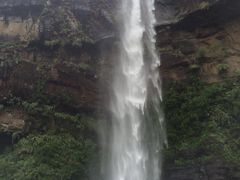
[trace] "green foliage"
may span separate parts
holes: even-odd
[[[70,62],[64,62],[64,63],[67,67],[71,67],[73,69],[77,71],[83,71],[81,70],[86,71],[93,71],[93,66],[92,68],[89,64],[85,63],[81,63],[77,64]]]
[[[0,48],[21,48],[25,46],[26,45],[22,43],[18,43],[15,41],[0,41]]]
[[[79,69],[86,70],[88,70],[92,68],[88,65],[90,64],[80,63],[79,65]]]
[[[46,41],[45,40],[44,45],[48,47],[53,48],[54,46],[61,45],[61,41],[58,39],[54,39],[56,40]]]
[[[200,9],[209,9],[210,5],[209,2],[204,1],[200,3],[199,6]]]
[[[239,135],[236,135],[236,127],[240,127],[239,116],[240,118],[240,81],[237,79],[214,84],[206,84],[202,83],[197,79],[192,79],[191,81],[185,84],[174,84],[166,95],[164,100],[166,116],[168,127],[169,148],[166,153],[168,160],[174,162],[178,165],[198,163],[204,163],[202,162],[214,158],[220,158],[231,162],[240,164],[240,150],[236,151],[240,145],[240,139]]]
[[[44,79],[40,79],[36,82],[35,86],[35,90],[33,94],[32,93],[32,97],[33,101],[42,102],[40,101],[45,102],[47,101],[47,100],[45,96],[44,95],[44,90],[46,86],[46,81],[48,80]]]
[[[80,139],[76,139],[69,135],[66,134],[62,135],[46,135],[30,136],[20,141],[13,149],[13,150],[4,154],[0,155],[0,179],[5,180],[12,180],[16,179],[21,180],[32,180],[36,179],[49,180],[57,180],[61,179],[68,180],[75,179],[82,180],[86,180],[88,175],[88,166],[92,160],[95,149],[95,147],[91,141],[87,140]]]
[[[227,64],[218,64],[217,69],[218,69],[218,73],[220,74],[224,74],[227,73],[228,69],[229,69],[229,65]]]
[[[68,45],[76,47],[82,47],[83,42],[84,43],[92,43],[93,41],[88,35],[85,31],[80,22],[76,19],[71,10],[70,4],[66,3],[70,1],[65,1],[65,5],[60,8],[55,7],[51,6],[46,6],[43,11],[40,17],[40,21],[44,22],[46,19],[50,19],[52,24],[53,29],[51,29],[51,35],[50,39],[47,39],[44,43],[45,46],[51,48]]]
[[[205,48],[199,48],[197,52],[196,53],[196,58],[199,59],[206,57],[207,51]]]
[[[12,180],[16,179],[29,180],[41,179],[46,180],[71,179],[88,180],[88,170],[91,161],[95,161],[91,165],[91,170],[98,166],[96,161],[97,151],[95,145],[94,146],[96,131],[96,122],[94,118],[74,113],[70,114],[67,110],[63,111],[56,108],[64,104],[68,104],[72,102],[72,99],[64,93],[55,94],[55,97],[49,98],[45,95],[44,96],[45,81],[38,81],[34,95],[27,101],[10,94],[3,103],[4,108],[19,108],[27,113],[27,122],[30,126],[30,136],[21,140],[19,143],[14,146],[12,150],[0,155],[0,180]],[[38,135],[44,133],[46,135]],[[34,136],[33,134],[39,134]]]
[[[200,47],[196,53],[195,55],[196,59],[209,58],[221,60],[226,57],[228,56],[228,52],[225,46],[220,42],[216,42],[208,46],[204,47]]]
[[[189,67],[192,72],[197,72],[200,68],[201,67],[197,64],[193,64],[189,66]]]
[[[57,93],[51,96],[44,94],[45,85],[46,81],[41,80],[36,83],[36,87],[34,92],[31,97],[27,100],[22,99],[17,97],[10,93],[8,97],[5,98],[3,102],[1,102],[4,107],[9,108],[16,107],[14,108],[19,108],[25,111],[28,115],[27,121],[32,124],[31,131],[35,132],[39,131],[46,132],[50,130],[56,132],[69,133],[76,135],[76,136],[85,134],[86,133],[95,136],[96,132],[96,119],[92,116],[87,116],[84,114],[76,113],[74,107],[74,101],[71,96],[64,91],[60,91]]]
[[[221,58],[227,57],[228,53],[227,49],[225,47],[222,43],[223,42],[218,42],[211,44],[208,48],[208,56],[214,58],[218,58],[223,59]]]
[[[43,105],[36,102],[30,102],[24,101],[23,100],[22,105],[26,112],[33,117],[33,121],[37,121],[43,126],[49,126],[53,124],[54,124],[54,127],[48,127],[49,130],[52,129],[56,131],[65,132],[69,132],[77,134],[83,133],[81,134],[83,135],[85,131],[91,131],[93,135],[96,131],[96,127],[95,126],[96,122],[94,118],[84,116],[79,114],[73,115],[67,113],[56,111],[55,107],[53,106],[47,105]]]

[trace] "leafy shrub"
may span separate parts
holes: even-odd
[[[219,74],[223,74],[227,72],[229,68],[229,65],[227,64],[220,64],[217,66],[218,72]]]
[[[201,83],[198,79],[194,79],[189,82],[184,84],[173,84],[170,90],[165,96],[164,102],[168,129],[169,148],[166,153],[168,162],[174,162],[178,165],[198,163],[213,158],[220,158],[230,162],[240,164],[240,152],[235,150],[240,146],[240,138],[235,132],[236,127],[240,127],[239,116],[240,118],[240,79],[225,80],[224,82],[213,84],[207,84]]]
[[[204,1],[200,3],[199,6],[200,9],[209,9],[210,5],[209,2]]]
[[[200,47],[197,51],[195,55],[196,59],[200,60],[204,58],[209,58],[221,60],[224,58],[226,58],[228,55],[228,51],[226,47],[220,42],[216,42],[208,46],[204,47]]]
[[[196,53],[196,58],[199,59],[206,57],[207,51],[205,48],[199,48],[197,52]]]
[[[16,179],[21,180],[33,180],[37,179],[48,180],[57,180],[61,179],[68,180],[74,179],[83,180],[87,180],[88,171],[88,167],[90,163],[95,148],[92,142],[88,140],[79,139],[78,140],[69,135],[65,134],[63,135],[46,135],[30,136],[25,139],[21,140],[13,149],[13,151],[0,155],[0,179],[5,180],[12,180]]]

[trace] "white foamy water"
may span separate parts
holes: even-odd
[[[110,151],[107,172],[107,180],[160,180],[161,172],[161,151],[165,138],[165,134],[163,126],[164,119],[161,109],[161,101],[162,99],[159,72],[160,61],[156,52],[155,43],[155,31],[154,26],[156,22],[154,14],[154,0],[122,0],[121,14],[122,20],[120,24],[121,40],[119,64],[117,64],[115,76],[113,84],[113,92],[114,96],[111,101],[112,119],[112,129],[110,135]]]

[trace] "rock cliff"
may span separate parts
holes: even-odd
[[[240,6],[239,1],[224,1],[178,1],[178,4],[171,1],[167,1],[170,5],[169,10],[176,12],[163,24],[159,24],[157,28],[158,45],[162,61],[161,71],[165,93],[165,108],[169,141],[169,148],[165,153],[165,179],[174,180],[201,180],[240,179],[239,173],[239,150],[235,151],[239,146],[239,133],[236,132],[239,126],[238,116],[239,112],[232,109],[238,109],[238,105],[234,103],[239,101],[238,95],[239,77],[238,72],[240,67],[239,64],[239,22],[240,14],[238,10]],[[169,5],[161,2],[161,8]]]
[[[0,151],[5,153],[0,156],[0,179],[33,179],[37,178],[58,179],[79,179],[87,177],[89,163],[96,160],[95,156],[97,147],[96,117],[101,117],[105,109],[103,105],[107,94],[109,66],[105,66],[113,57],[114,46],[112,44],[115,32],[113,12],[116,8],[111,0],[94,1],[84,0],[44,0],[40,1],[32,0],[1,0],[0,5],[0,122]],[[44,163],[45,152],[52,157],[52,163]],[[61,145],[62,149],[56,148],[52,155],[49,151],[51,147]],[[12,166],[13,158],[17,158],[16,164]],[[64,144],[60,144],[62,139],[66,140]],[[107,87],[99,90],[100,86]],[[25,161],[25,165],[20,164]],[[58,156],[63,158],[55,158]],[[72,158],[71,162],[67,162]]]

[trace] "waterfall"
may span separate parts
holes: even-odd
[[[156,22],[154,14],[154,0],[122,0],[121,5],[121,22],[119,26],[121,41],[119,62],[116,66],[115,75],[113,85],[113,96],[111,100],[112,120],[112,129],[110,135],[110,156],[108,164],[107,180],[160,180],[161,172],[161,149],[165,141],[164,122],[163,114],[161,110],[161,102],[162,98],[161,89],[161,83],[159,75],[159,71],[160,61],[156,52],[155,45],[156,41],[154,36],[156,35],[154,26]]]

